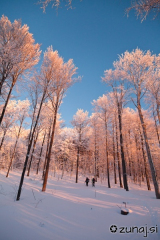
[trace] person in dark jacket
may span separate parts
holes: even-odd
[[[92,187],[95,187],[95,178],[92,178]]]
[[[86,182],[86,186],[88,186],[89,180],[89,178],[87,176],[85,182]]]

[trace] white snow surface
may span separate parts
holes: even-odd
[[[0,175],[0,240],[114,240],[128,239],[135,240],[145,239],[154,240],[160,240],[160,200],[156,199],[153,187],[151,191],[147,191],[146,184],[140,186],[129,182],[129,187],[130,191],[128,192],[113,183],[111,189],[107,189],[107,183],[99,180],[96,184],[95,188],[91,186],[91,180],[88,187],[85,186],[85,176],[79,176],[79,181],[75,184],[75,176],[70,177],[65,174],[62,180],[58,174],[54,177],[52,174],[48,181],[46,193],[41,191],[42,183],[41,176],[33,174],[29,177],[25,176],[23,188],[20,201],[15,201],[17,189],[19,184],[21,172],[11,172],[8,179],[5,177],[5,173],[1,172]],[[130,210],[128,215],[121,215],[120,210],[124,206],[123,202],[127,202],[126,208]],[[120,233],[122,227],[127,227],[128,231],[131,227],[132,233]],[[112,225],[117,226],[117,232],[113,233],[109,230]],[[151,233],[149,229],[153,226],[155,231]],[[137,227],[134,231],[132,227]],[[149,233],[146,233],[146,228]]]

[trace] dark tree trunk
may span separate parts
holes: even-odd
[[[2,91],[3,85],[13,67],[13,66],[9,61],[8,63],[3,60],[2,61],[2,69],[3,69],[1,73],[0,88],[0,95],[2,95]]]
[[[33,145],[33,147],[31,157],[28,168],[27,176],[29,176],[32,162],[33,158],[33,156],[35,149],[38,137],[39,133],[37,133],[37,137],[36,135]]]
[[[139,152],[138,149],[139,151],[138,146],[138,141],[136,133],[135,136],[135,140],[136,148],[137,162],[138,165],[137,170],[138,181],[141,187],[141,169],[139,156]]]
[[[156,197],[158,199],[160,199],[160,194],[157,178],[154,166],[152,159],[151,153],[148,141],[147,131],[146,130],[146,126],[144,122],[143,116],[141,108],[140,100],[140,96],[138,94],[137,99],[137,106],[140,119],[142,128],[143,130],[144,139],[147,153],[149,163],[151,171],[153,183],[154,185]]]
[[[47,160],[47,157],[49,149],[50,142],[51,130],[51,126],[50,124],[48,135],[47,143],[47,147],[46,152],[45,159],[43,167],[42,180],[44,180],[45,173]]]
[[[20,199],[21,192],[23,184],[25,172],[26,170],[29,157],[32,145],[33,139],[35,132],[39,119],[40,114],[42,107],[46,92],[47,91],[44,91],[41,101],[39,109],[36,120],[35,124],[33,128],[32,135],[31,133],[28,147],[26,157],[24,164],[24,165],[21,177],[18,191],[16,201],[19,201]]]
[[[40,153],[39,159],[37,165],[37,169],[36,174],[38,174],[39,168],[40,163],[43,149],[44,143],[45,141],[46,131],[45,131],[43,139],[41,148]]]
[[[51,157],[52,145],[53,145],[55,130],[57,117],[58,107],[58,100],[59,100],[57,97],[57,101],[55,105],[54,118],[51,137],[49,148],[47,157],[46,168],[43,182],[42,191],[45,191],[46,189],[48,177],[49,172],[49,168]]]
[[[116,151],[117,155],[116,153],[117,157],[118,163],[118,172],[119,178],[120,188],[124,188],[123,187],[121,176],[121,171],[120,160],[119,151],[118,136],[117,122],[115,118],[116,133],[116,144],[117,150]]]
[[[108,184],[108,188],[111,188],[110,182],[110,178],[109,165],[108,149],[108,145],[107,130],[107,121],[106,123],[107,119],[105,119],[105,137],[106,151],[107,166],[107,176]]]
[[[6,78],[3,76],[0,82],[0,95],[2,95],[2,88]]]
[[[145,174],[147,185],[148,190],[152,190],[151,189],[149,177],[148,171],[147,164],[146,156],[144,148],[144,144],[143,141],[144,143],[143,137],[141,132],[140,130],[141,142],[141,147],[143,155],[144,164]]]
[[[153,110],[153,114],[155,123],[155,127],[158,141],[159,145],[160,148],[160,140],[158,128],[155,114],[154,109]]]
[[[136,178],[135,165],[134,161],[132,161],[132,166],[133,178],[134,184],[136,182]]]
[[[114,129],[114,124],[113,127],[113,153],[114,167],[114,178],[115,184],[117,184],[117,180],[116,169],[116,160],[115,147],[115,138],[114,134],[115,136]]]
[[[96,128],[95,130],[95,134],[94,139],[95,137],[94,142],[94,157],[95,161],[94,170],[94,176],[97,182],[97,137]]]
[[[119,124],[120,140],[120,144],[121,154],[122,164],[123,176],[123,180],[124,188],[127,190],[125,191],[129,191],[127,179],[126,166],[125,158],[124,153],[123,142],[122,127],[122,123],[121,112],[119,102],[118,104],[118,116]]]
[[[0,146],[0,150],[1,150],[5,137],[5,136],[7,132],[6,128],[4,131],[4,132],[1,142]]]
[[[77,155],[76,168],[76,183],[78,183],[78,175],[79,161],[79,153],[80,155],[79,145],[77,151]]]
[[[5,104],[3,108],[2,113],[0,117],[0,127],[2,122],[7,106],[11,95],[11,94],[16,81],[13,79],[9,92],[7,98],[5,102]]]

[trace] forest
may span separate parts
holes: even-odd
[[[80,174],[84,176],[92,175],[97,180],[107,180],[107,187],[112,188],[110,179],[114,178],[114,183],[129,192],[129,180],[140,185],[145,182],[147,188],[150,192],[153,183],[156,198],[160,199],[159,185],[160,181],[160,163],[159,159],[160,147],[160,55],[153,54],[149,51],[143,51],[137,48],[130,52],[126,51],[113,62],[113,68],[104,70],[100,79],[110,90],[106,92],[104,86],[104,94],[97,99],[93,99],[92,104],[93,108],[91,115],[83,109],[78,109],[71,120],[72,128],[65,127],[65,122],[61,117],[59,109],[65,98],[68,89],[81,80],[77,73],[77,68],[71,58],[66,63],[58,52],[49,46],[43,54],[40,49],[40,44],[36,43],[27,25],[22,25],[20,21],[16,20],[12,23],[5,15],[0,18],[0,171],[5,171],[8,178],[12,170],[22,172],[16,200],[20,200],[24,180],[29,176],[31,171],[42,176],[42,191],[46,191],[49,172],[61,172],[61,179],[66,172],[71,175],[76,174],[75,182],[78,183],[78,178]],[[22,101],[23,94],[27,97]],[[40,56],[44,59],[40,62]]]

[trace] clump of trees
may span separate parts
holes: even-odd
[[[21,26],[21,22],[16,20],[12,24],[5,15],[1,17],[0,24],[0,95],[2,103],[1,108],[0,124],[2,132],[1,137],[0,150],[1,150],[8,131],[15,127],[16,120],[19,122],[19,127],[12,153],[8,160],[9,164],[8,166],[7,177],[8,177],[11,166],[16,153],[17,144],[20,137],[23,126],[23,123],[27,113],[25,107],[20,108],[20,102],[12,104],[12,109],[9,110],[9,106],[11,101],[9,102],[13,88],[18,80],[22,80],[27,71],[30,76],[31,82],[26,82],[29,86],[31,101],[32,103],[30,111],[31,122],[29,135],[26,140],[26,155],[23,169],[17,196],[18,201],[20,198],[24,177],[27,168],[28,166],[28,177],[30,170],[33,159],[36,146],[40,133],[44,131],[42,126],[43,121],[46,116],[42,116],[42,110],[45,104],[50,103],[50,107],[52,112],[49,122],[49,134],[45,168],[44,173],[44,179],[42,191],[45,191],[47,183],[51,154],[57,122],[58,110],[61,104],[65,91],[77,80],[72,76],[76,74],[77,69],[74,65],[72,59],[65,63],[56,50],[55,52],[50,46],[44,54],[44,59],[41,67],[40,72],[35,73],[32,69],[33,66],[38,63],[40,54],[41,53],[39,44],[35,44],[32,34],[28,31],[29,29],[27,25]],[[13,107],[18,108],[21,112],[16,115],[13,110]],[[44,145],[46,131],[45,129],[42,145]],[[41,151],[40,157],[41,159],[42,149]],[[14,117],[19,118],[15,120]]]
[[[160,198],[159,186],[160,172],[159,152],[160,144],[160,115],[159,111],[160,103],[160,87],[159,83],[160,75],[160,56],[152,55],[150,51],[144,52],[138,49],[122,54],[113,64],[113,69],[105,70],[103,80],[112,90],[92,101],[93,109],[91,116],[82,109],[78,109],[71,122],[72,128],[64,127],[59,111],[60,106],[68,88],[78,80],[76,73],[77,69],[74,64],[72,59],[66,62],[59,56],[58,52],[49,47],[44,54],[41,66],[37,71],[32,68],[38,62],[41,51],[39,44],[35,44],[32,34],[30,34],[26,25],[22,26],[19,21],[11,22],[3,15],[0,22],[0,84],[1,88],[0,97],[1,122],[0,129],[0,170],[6,171],[6,177],[10,176],[10,171],[18,169],[22,171],[17,197],[19,201],[25,176],[29,176],[31,171],[42,175],[42,191],[46,190],[50,169],[55,173],[61,171],[61,179],[66,172],[71,175],[75,173],[77,184],[79,174],[94,176],[96,180],[107,181],[108,188],[112,187],[112,177],[115,185],[119,183],[119,187],[129,191],[129,180],[140,185],[144,182],[149,191],[153,183],[157,200]],[[12,100],[13,87],[23,80],[28,72],[25,85],[28,93],[28,100]]]

